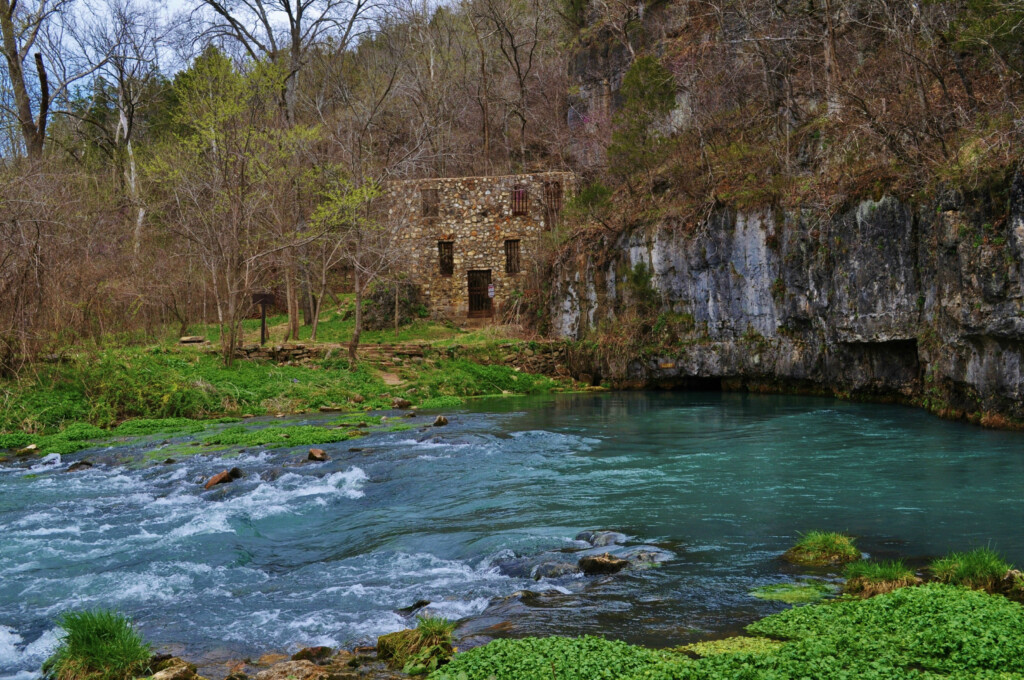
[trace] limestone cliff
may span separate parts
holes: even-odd
[[[582,338],[605,319],[613,320],[635,306],[634,293],[622,280],[627,272],[649,273],[661,316],[682,321],[683,331],[670,342],[618,365],[596,353],[578,369],[598,373],[615,383],[639,386],[680,386],[695,383],[732,388],[811,391],[916,402],[938,412],[1001,425],[1004,419],[1024,420],[1024,178],[1018,173],[1009,196],[1009,219],[987,223],[984,201],[954,192],[935,205],[915,206],[893,198],[863,201],[836,217],[818,222],[809,212],[739,213],[722,209],[693,231],[667,220],[634,229],[579,264],[563,263],[555,280],[551,311],[553,331],[561,337]]]

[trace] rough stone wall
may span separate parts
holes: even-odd
[[[717,213],[693,233],[668,220],[624,235],[598,260],[559,269],[550,310],[556,335],[581,339],[603,319],[616,319],[632,307],[622,273],[642,262],[651,270],[651,284],[660,296],[661,313],[689,322],[673,345],[617,368],[607,363],[590,368],[623,385],[670,386],[713,380],[728,388],[799,390],[902,400],[953,416],[1000,425],[1005,417],[1024,423],[1024,178],[1018,174],[1010,194],[1009,220],[992,219],[973,199],[958,195],[937,204],[916,207],[892,198],[861,202],[840,216],[819,222],[806,213]]]
[[[415,281],[421,285],[427,305],[434,315],[456,319],[467,317],[469,309],[467,275],[470,270],[490,270],[495,293],[492,308],[496,314],[516,291],[524,291],[528,286],[527,275],[536,259],[539,243],[544,232],[550,229],[546,219],[544,186],[546,182],[561,182],[562,204],[574,190],[573,174],[565,172],[548,172],[521,175],[413,180],[393,182],[389,188],[392,218],[408,221],[399,232],[400,241],[409,254],[405,265]],[[519,239],[521,268],[518,274],[506,274],[505,240]],[[454,271],[450,277],[440,274],[438,241],[453,241]],[[513,215],[511,195],[515,186],[525,187],[528,199],[526,215]],[[437,189],[438,213],[435,217],[423,215],[423,190]]]

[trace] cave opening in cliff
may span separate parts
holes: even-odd
[[[707,392],[719,392],[723,391],[723,380],[719,377],[708,377],[687,376],[674,379],[670,389],[682,391]]]

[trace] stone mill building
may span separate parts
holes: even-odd
[[[389,185],[392,217],[402,222],[398,235],[400,245],[409,255],[403,266],[421,288],[432,314],[453,318],[493,318],[515,296],[527,293],[531,285],[528,273],[537,256],[544,233],[556,227],[563,204],[572,189],[573,175],[567,172],[538,173],[490,177],[443,178],[397,181]]]

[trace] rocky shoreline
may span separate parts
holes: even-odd
[[[323,646],[305,647],[292,654],[269,651],[257,657],[191,661],[168,653],[155,655],[151,662],[154,680],[393,680],[411,676],[389,665],[389,654],[381,640],[397,634],[392,633],[380,637],[377,644],[338,648]],[[651,543],[639,542],[619,531],[599,529],[580,532],[566,548],[524,556],[515,556],[496,561],[495,568],[503,575],[531,579],[548,587],[558,588],[580,578],[606,578],[630,570],[649,569],[677,557],[673,551]],[[545,591],[519,590],[507,596],[494,598],[484,611],[456,622],[455,643],[459,651],[485,645],[507,630],[511,620],[526,607],[538,604]],[[415,627],[417,615],[430,615],[430,601],[422,600],[395,612],[408,619],[410,628]]]

